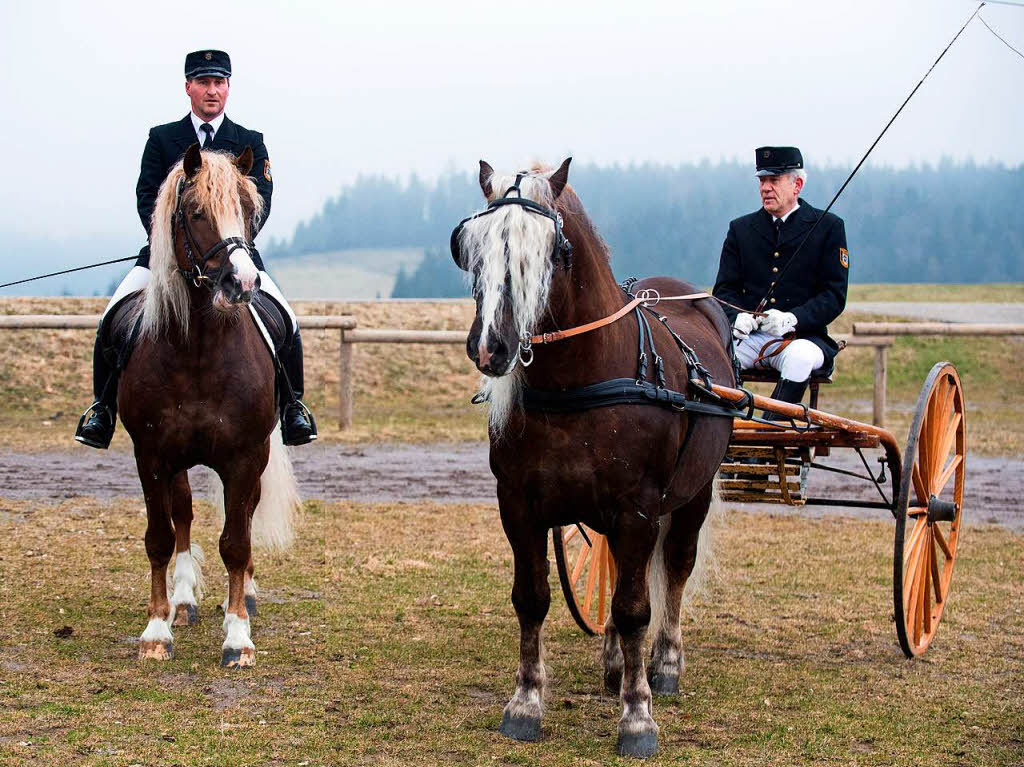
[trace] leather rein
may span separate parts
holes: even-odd
[[[174,222],[182,228],[184,251],[190,265],[189,269],[176,268],[178,272],[186,279],[190,280],[196,287],[206,286],[213,293],[222,279],[227,259],[234,250],[242,250],[252,258],[252,245],[242,237],[230,237],[220,240],[204,252],[199,247],[189,222],[190,217],[185,214],[183,203],[184,193],[189,185],[183,176],[177,183]],[[225,263],[213,270],[206,270],[207,263],[222,251],[226,251]],[[198,251],[203,253],[198,259],[195,254]]]

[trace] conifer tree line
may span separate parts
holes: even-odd
[[[943,163],[902,169],[864,167],[832,210],[845,219],[853,282],[1024,282],[1024,167]],[[746,163],[707,163],[680,165],[574,166],[569,179],[611,250],[613,270],[618,278],[661,274],[677,276],[705,286],[713,282],[728,221],[760,207],[756,180]],[[448,173],[432,184],[413,176],[406,182],[382,176],[363,176],[329,200],[311,220],[299,224],[291,241],[271,240],[265,254],[276,259],[355,248],[424,248],[427,256],[414,271],[398,275],[394,297],[466,296],[466,283],[448,255],[448,240],[453,225],[483,204],[475,173]],[[802,198],[823,209],[849,172],[848,168],[812,168]]]

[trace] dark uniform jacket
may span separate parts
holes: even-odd
[[[829,212],[817,227],[779,283],[766,307],[792,313],[797,318],[796,337],[809,339],[822,349],[825,356],[824,369],[830,369],[839,346],[827,333],[827,327],[844,309],[847,297],[849,262],[844,224],[841,218]],[[822,212],[800,198],[799,206],[782,226],[778,244],[771,214],[763,209],[731,221],[723,247],[714,292],[715,296],[750,311],[755,309],[793,256],[796,249]],[[735,321],[739,310],[724,306],[731,323]]]
[[[197,142],[197,136],[189,113],[182,120],[154,127],[150,131],[142,157],[140,173],[136,189],[138,213],[148,236],[151,228],[151,219],[159,189],[171,169],[182,157],[186,149]],[[258,226],[262,227],[270,213],[273,184],[268,153],[261,133],[247,129],[235,123],[225,116],[213,139],[212,149],[239,155],[247,145],[252,149],[254,159],[250,177],[255,183],[264,203],[263,216]],[[148,244],[140,253],[137,265],[148,267],[149,251]],[[257,267],[262,270],[263,266],[257,255]]]

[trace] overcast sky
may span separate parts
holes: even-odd
[[[814,165],[855,162],[977,4],[963,0],[817,0],[685,2],[490,2],[328,3],[214,2],[171,6],[136,2],[60,2],[3,0],[0,10],[0,56],[4,57],[0,228],[24,236],[143,235],[135,210],[134,189],[148,127],[182,118],[189,109],[182,71],[185,52],[209,46],[228,50],[235,70],[226,113],[235,121],[264,133],[275,176],[274,212],[264,232],[283,237],[360,172],[433,177],[449,168],[474,170],[480,157],[509,170],[535,159],[557,162],[568,153],[585,163],[667,162],[750,158],[760,144],[800,145],[811,173],[810,197],[824,205],[831,191],[813,188]],[[1024,62],[974,20],[873,154],[873,162],[900,166],[948,157],[1024,164]],[[1024,50],[1024,7],[988,5],[981,15],[1018,49]]]

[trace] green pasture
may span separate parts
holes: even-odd
[[[225,584],[208,507],[200,505],[194,532],[207,551],[207,590],[198,627],[176,630],[174,660],[139,665],[134,641],[144,628],[149,575],[141,539],[145,522],[141,501],[69,501],[56,505],[0,502],[0,765],[546,765],[613,764],[618,701],[602,691],[597,642],[574,626],[554,582],[545,638],[549,680],[542,742],[514,744],[496,733],[503,706],[512,690],[517,657],[517,624],[509,601],[511,557],[493,506],[307,504],[297,547],[284,556],[257,555],[257,578],[263,591],[252,634],[258,651],[256,668],[239,672],[219,669],[220,613]],[[1024,747],[1024,691],[1020,679],[1024,569],[1020,536],[989,526],[966,527],[948,609],[934,644],[923,658],[907,662],[897,645],[891,617],[891,522],[728,513],[718,526],[717,574],[683,620],[687,666],[679,696],[655,699],[654,715],[661,728],[661,750],[651,765],[1019,765]]]

